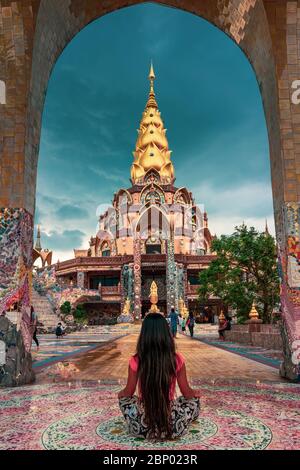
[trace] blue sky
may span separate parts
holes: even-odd
[[[268,138],[260,93],[251,65],[238,47],[223,33],[204,20],[182,11],[148,3],[123,9],[107,15],[89,25],[75,37],[58,59],[49,83],[44,110],[38,172],[36,213],[35,222],[41,224],[43,246],[54,250],[54,261],[65,259],[73,255],[73,248],[88,247],[88,238],[96,233],[97,214],[110,203],[114,192],[123,187],[129,187],[130,170],[139,124],[148,94],[148,76],[150,60],[153,60],[156,75],[155,88],[157,100],[166,128],[176,174],[176,185],[188,187],[194,194],[197,203],[204,204],[209,216],[209,225],[213,233],[231,233],[236,225],[244,221],[260,229],[264,228],[266,218],[273,233],[274,227],[272,208]]]

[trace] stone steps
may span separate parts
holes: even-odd
[[[32,291],[32,303],[35,311],[38,317],[38,322],[47,328],[55,328],[59,320],[59,318],[48,299],[40,294],[34,289]]]

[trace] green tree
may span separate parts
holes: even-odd
[[[71,305],[69,301],[65,301],[61,306],[60,309],[63,314],[70,314],[71,310]]]
[[[212,241],[212,251],[216,253],[217,258],[211,262],[210,267],[200,273],[199,302],[205,302],[211,294],[220,297],[226,306],[236,309],[239,322],[247,320],[252,303],[255,302],[258,311],[262,320],[267,323],[273,323],[272,311],[279,301],[279,280],[276,261],[277,257],[275,241],[273,237],[265,232],[260,233],[252,227],[248,229],[245,224],[235,228],[235,232],[229,236],[224,235]]]

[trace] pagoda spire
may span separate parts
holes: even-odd
[[[153,64],[151,63],[148,78],[150,82],[150,89],[148,99],[142,117],[138,131],[138,136],[134,153],[133,151],[134,160],[131,169],[131,180],[133,184],[147,184],[146,174],[152,170],[159,174],[160,184],[172,184],[174,180],[174,168],[171,159],[171,150],[169,150],[166,134],[166,130],[164,126],[155,96],[154,87],[155,74]]]
[[[40,251],[42,250],[41,242],[41,238],[40,225],[38,225],[37,234],[37,236],[35,246],[35,250]]]
[[[158,106],[155,98],[154,85],[155,75],[153,65],[151,60],[151,62],[149,76],[148,76],[150,83],[150,88],[148,101],[146,105],[146,108],[152,107],[158,109]]]
[[[270,235],[269,229],[268,226],[267,220],[266,218],[265,225],[265,233],[266,235]]]

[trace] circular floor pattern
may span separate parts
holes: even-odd
[[[125,423],[123,417],[116,417],[100,424],[97,428],[96,432],[103,440],[111,442],[120,446],[129,446],[133,448],[146,449],[150,447],[153,449],[157,448],[161,449],[162,448],[177,449],[182,446],[197,444],[206,440],[215,435],[218,430],[218,426],[210,418],[200,418],[190,426],[188,433],[183,436],[178,440],[154,443],[154,441],[150,443],[143,438],[129,436],[127,432]]]
[[[128,435],[123,418],[119,415],[105,419],[102,410],[93,409],[88,411],[67,416],[49,425],[43,433],[41,442],[46,450],[88,450],[102,448],[104,443],[106,448],[125,449],[131,448],[144,449],[162,449],[166,448],[170,449],[191,448],[223,449],[222,441],[232,442],[232,449],[262,450],[266,448],[272,440],[272,434],[269,428],[260,419],[228,410],[216,410],[216,416],[202,416],[190,426],[189,431],[178,440],[154,443],[146,440]],[[222,429],[219,428],[218,419],[223,423]],[[115,410],[111,410],[114,415]]]

